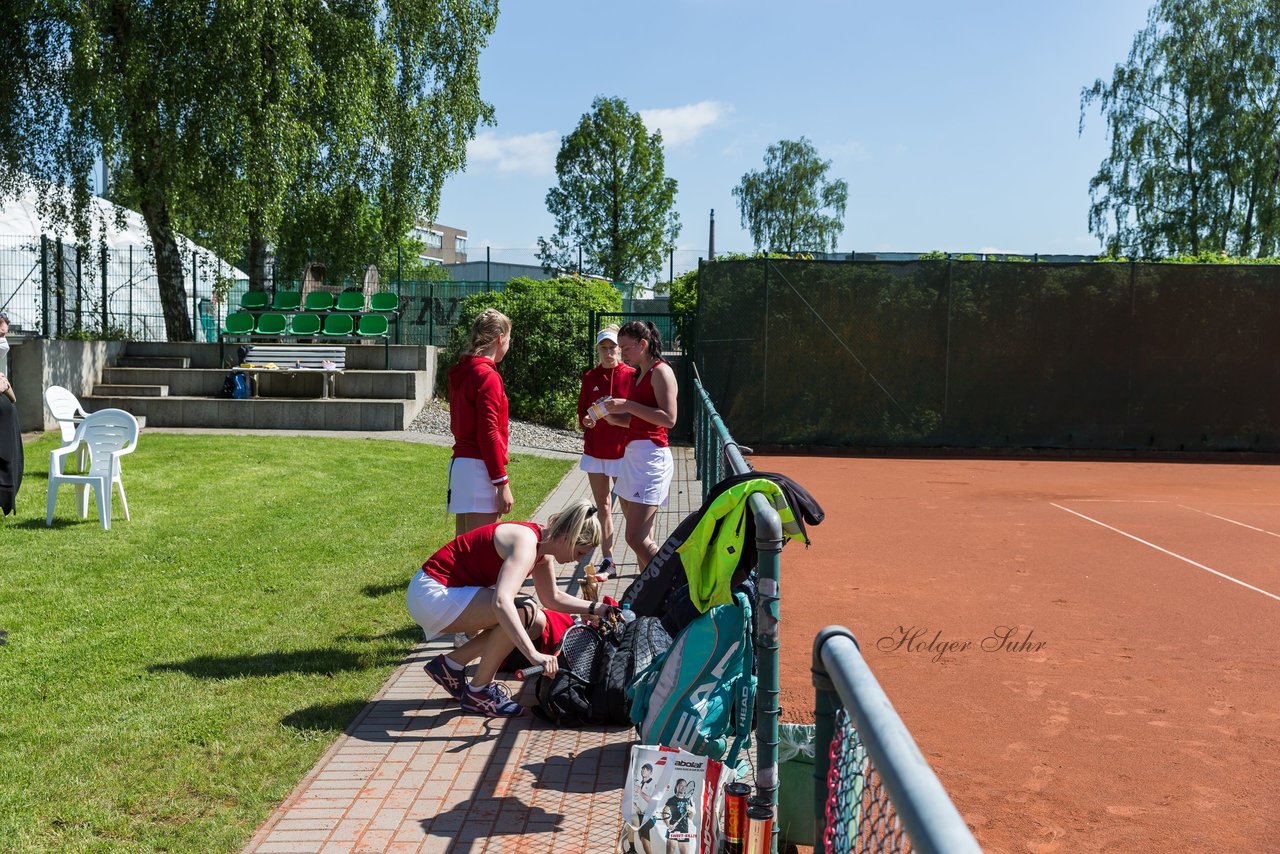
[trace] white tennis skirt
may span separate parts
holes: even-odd
[[[454,514],[465,513],[498,513],[501,509],[499,503],[501,486],[496,486],[491,483],[486,466],[483,460],[469,458],[452,458],[449,465],[447,511]]]
[[[423,629],[426,640],[431,640],[443,633],[464,611],[481,587],[448,587],[419,569],[411,581],[406,594],[406,604],[412,619]]]
[[[581,470],[589,474],[603,474],[614,478],[618,477],[622,469],[622,459],[604,459],[589,455],[584,453],[581,457],[579,466]]]
[[[613,490],[620,498],[639,504],[663,506],[668,502],[669,491],[674,471],[673,458],[669,447],[660,447],[650,440],[633,440],[627,444],[622,461],[622,466]]]

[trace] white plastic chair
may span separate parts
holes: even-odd
[[[88,489],[94,490],[101,525],[105,531],[111,529],[112,483],[118,488],[126,521],[131,518],[121,477],[120,459],[136,449],[139,430],[137,420],[130,413],[117,409],[105,409],[89,415],[77,426],[71,443],[51,452],[49,469],[46,526],[52,525],[59,486],[65,483],[76,484],[80,519],[88,518]],[[82,447],[87,450],[87,471],[83,474],[64,474],[65,463]]]
[[[66,388],[54,385],[48,387],[45,391],[45,401],[61,430],[63,445],[69,444],[75,436],[77,426],[87,415],[76,396]]]

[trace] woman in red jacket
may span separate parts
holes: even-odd
[[[496,368],[511,346],[511,321],[498,310],[490,308],[481,312],[472,325],[469,349],[448,372],[448,390],[451,430],[455,439],[448,477],[448,512],[456,514],[455,530],[458,535],[493,522],[511,511],[514,501],[505,466],[508,462],[508,402],[502,379]]]
[[[433,554],[413,577],[406,594],[407,609],[429,639],[444,635],[467,632],[472,638],[451,652],[437,656],[424,666],[428,675],[461,702],[463,710],[493,717],[512,717],[523,710],[494,679],[500,666],[512,649],[518,649],[533,664],[543,666],[550,677],[558,670],[557,657],[537,650],[533,639],[541,635],[546,618],[538,604],[530,597],[518,596],[526,579],[532,576],[539,599],[548,607],[564,613],[591,616],[614,616],[618,609],[567,594],[556,583],[556,564],[580,561],[600,543],[600,529],[594,506],[583,498],[552,517],[547,526],[524,522],[495,522],[459,536]],[[475,658],[480,658],[468,686],[464,667]]]
[[[616,325],[603,328],[596,338],[598,364],[583,374],[577,410],[580,423],[584,430],[584,452],[580,461],[580,468],[587,473],[602,529],[601,558],[596,579],[603,581],[615,571],[612,551],[614,535],[611,512],[611,492],[614,480],[619,474],[628,433],[626,429],[596,418],[588,411],[593,404],[601,399],[626,398],[636,370],[620,361]]]

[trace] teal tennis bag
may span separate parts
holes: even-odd
[[[631,700],[631,721],[636,724],[642,744],[673,746],[736,765],[739,750],[749,739],[753,717],[756,687],[751,606],[747,595],[737,591],[734,603],[712,607],[681,630],[668,650],[637,675],[626,692]]]

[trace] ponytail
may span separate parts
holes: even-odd
[[[475,355],[480,354],[494,345],[502,334],[510,334],[512,327],[510,319],[501,312],[493,308],[485,308],[476,318],[471,328],[469,353]]]
[[[652,322],[636,320],[625,323],[618,332],[618,336],[625,336],[638,341],[643,340],[648,341],[648,350],[650,357],[656,359],[661,358],[663,350],[663,343],[661,334]]]
[[[597,509],[594,503],[586,499],[579,499],[560,512],[552,516],[544,533],[544,541],[566,537],[577,547],[586,546],[593,548],[601,543],[602,535],[601,525],[596,513]]]

